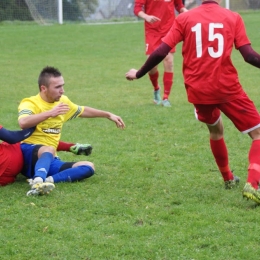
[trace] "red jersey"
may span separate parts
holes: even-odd
[[[244,92],[241,85],[240,85],[237,72],[231,61],[231,54],[234,44],[236,49],[244,45],[250,44],[243,21],[240,15],[227,9],[223,8],[216,3],[211,1],[207,2],[203,2],[202,5],[178,16],[175,20],[173,25],[168,34],[163,38],[163,42],[173,48],[179,42],[183,41],[182,53],[183,57],[183,72],[186,90],[188,97],[188,101],[194,104],[215,104],[235,100]]]
[[[23,156],[20,147],[20,143],[13,144],[9,144],[5,142],[1,142],[3,143],[0,143],[0,186],[1,184],[1,179],[7,171],[10,176],[10,174],[14,175],[14,178],[19,172],[20,174],[23,164]],[[0,126],[0,130],[2,128],[1,124]]]
[[[183,3],[182,5],[182,0],[135,0],[135,4],[134,13],[137,15],[141,10],[145,12],[146,14],[155,16],[161,19],[162,20],[151,24],[145,21],[145,32],[148,33],[152,33],[158,35],[165,36],[171,27],[175,18],[175,7],[178,12],[180,12],[180,9],[184,7]]]

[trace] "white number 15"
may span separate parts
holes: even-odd
[[[216,38],[218,41],[218,50],[216,51],[214,51],[213,47],[208,47],[208,52],[211,57],[216,58],[220,57],[223,53],[224,47],[224,39],[222,34],[218,33],[214,33],[214,29],[217,28],[222,28],[224,27],[223,24],[219,23],[210,23],[209,26],[209,30],[208,41],[213,42]],[[194,27],[191,28],[192,32],[195,32],[196,42],[196,48],[197,56],[198,58],[202,57],[202,27],[201,23],[197,23]]]

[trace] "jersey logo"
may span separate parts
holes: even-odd
[[[46,129],[42,129],[43,132],[49,134],[60,134],[61,133],[61,129],[55,128],[57,129],[53,128],[50,128]]]

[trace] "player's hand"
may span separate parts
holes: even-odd
[[[66,114],[69,110],[70,109],[68,105],[63,103],[60,103],[52,109],[51,110],[50,109],[51,117],[57,117],[55,116]]]
[[[136,79],[136,75],[137,71],[136,69],[130,69],[125,75],[126,79],[131,81],[135,79]]]
[[[180,9],[180,13],[187,12],[189,10],[184,7]]]
[[[110,115],[108,119],[112,120],[111,121],[115,122],[117,127],[122,129],[125,128],[125,125],[123,121],[120,116],[114,115],[115,114],[110,114]]]
[[[161,19],[155,16],[151,15],[147,15],[145,19],[145,21],[151,24],[155,23],[156,22],[161,21]]]

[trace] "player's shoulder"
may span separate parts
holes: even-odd
[[[60,99],[60,101],[65,103],[70,102],[70,100],[66,95],[62,95]]]
[[[39,94],[37,95],[23,98],[20,103],[29,102],[34,102],[32,103],[36,102],[39,102],[40,101]]]
[[[67,96],[63,95],[62,96],[59,101],[60,102],[64,103],[70,106],[71,107],[73,107],[75,105],[73,101],[70,100]]]
[[[222,8],[221,17],[228,23],[235,24],[240,23],[242,22],[243,24],[243,20],[242,16],[237,12],[227,9],[223,7]]]

